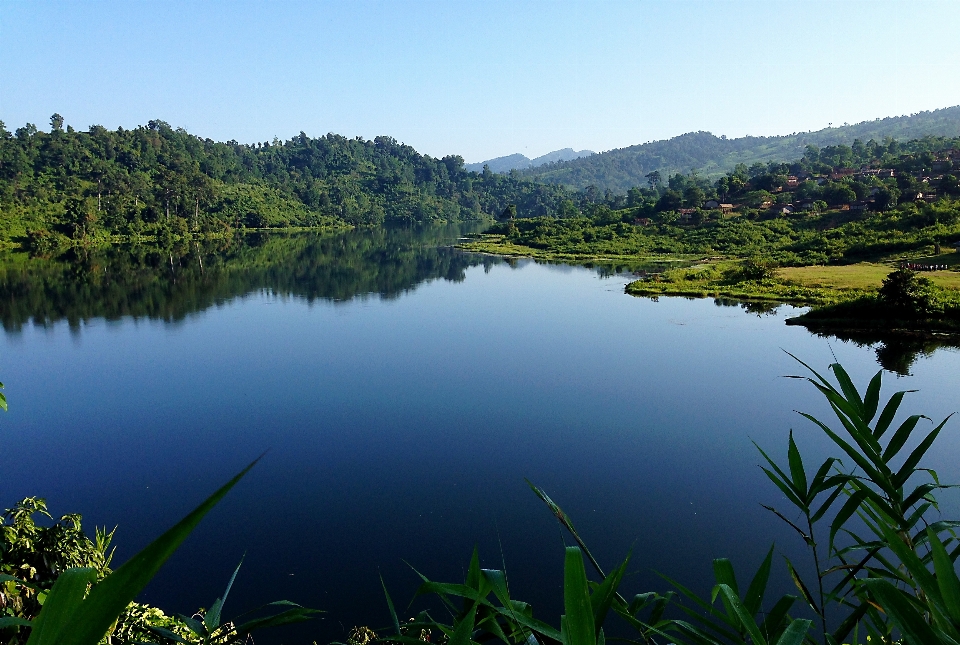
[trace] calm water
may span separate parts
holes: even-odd
[[[379,574],[400,606],[406,606],[419,581],[405,561],[433,579],[458,581],[476,544],[484,567],[507,567],[514,596],[534,603],[535,615],[557,625],[561,609],[562,537],[555,522],[523,482],[525,477],[540,485],[570,514],[601,563],[612,566],[633,549],[633,574],[625,584],[626,593],[665,588],[653,569],[706,589],[713,557],[727,555],[746,576],[775,539],[781,552],[797,553],[798,543],[758,503],[785,504],[762,475],[751,439],[785,457],[786,431],[794,427],[802,450],[821,457],[827,446],[793,409],[830,414],[811,386],[780,376],[800,371],[784,349],[825,370],[835,354],[861,383],[878,369],[876,351],[783,325],[791,307],[760,315],[705,300],[631,298],[621,292],[628,277],[590,269],[480,258],[436,246],[460,233],[449,228],[425,232],[355,233],[334,238],[269,238],[253,248],[177,249],[161,255],[140,250],[7,270],[3,275],[0,369],[12,410],[0,418],[3,451],[2,505],[28,495],[45,495],[54,513],[81,512],[86,526],[117,525],[117,564],[130,556],[264,450],[268,455],[211,514],[150,586],[142,599],[185,614],[211,603],[244,553],[246,560],[224,612],[228,617],[266,601],[285,598],[330,611],[324,621],[258,636],[259,643],[339,640],[353,624],[387,625]],[[960,353],[943,349],[916,357],[908,378],[887,374],[888,387],[919,388],[905,408],[939,418],[959,408]],[[960,452],[955,423],[928,464],[949,481],[960,480],[956,457]]]

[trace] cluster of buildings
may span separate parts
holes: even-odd
[[[927,172],[922,171],[911,173],[918,187],[915,193],[901,195],[900,200],[934,202],[938,197],[938,188],[945,174],[954,171],[960,174],[960,150],[953,149],[939,153]],[[805,181],[814,181],[819,185],[823,185],[830,181],[841,181],[848,178],[856,180],[882,180],[897,177],[898,171],[888,168],[875,168],[863,167],[858,169],[852,168],[835,168],[831,173],[820,175],[804,172],[788,176],[784,186],[777,188],[776,193],[793,192]],[[815,208],[816,198],[804,198],[788,203],[777,204],[773,201],[765,201],[759,205],[761,209],[785,215],[803,211],[809,211]],[[838,210],[865,211],[872,209],[875,204],[875,197],[881,188],[875,186],[871,188],[866,198],[841,205]],[[718,210],[726,214],[738,209],[742,204],[724,203],[716,199],[709,199],[703,205],[702,210]],[[688,222],[692,220],[699,209],[693,208],[682,208],[677,210],[681,222]],[[639,218],[636,223],[642,225],[650,224],[648,218]]]

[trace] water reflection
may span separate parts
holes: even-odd
[[[144,245],[127,245],[96,249],[73,249],[52,258],[11,257],[0,265],[0,318],[6,331],[17,331],[30,322],[46,326],[65,319],[74,328],[93,317],[114,320],[127,316],[175,322],[203,309],[258,291],[313,300],[344,301],[366,296],[393,299],[428,280],[463,281],[466,268],[483,264],[487,268],[502,261],[492,256],[466,255],[450,247],[460,236],[477,230],[476,224],[411,228],[381,228],[336,234],[254,234],[223,240],[185,242],[169,248]]]
[[[940,348],[960,348],[960,340],[954,336],[931,337],[924,334],[913,336],[902,332],[895,335],[874,332],[834,330],[827,331],[807,330],[818,337],[839,340],[852,343],[859,347],[870,347],[874,349],[878,363],[884,369],[902,376],[909,376],[911,368],[920,358],[930,356]],[[750,302],[721,297],[713,299],[717,307],[740,307],[746,312],[761,315],[774,315],[781,304],[775,302],[765,301]]]

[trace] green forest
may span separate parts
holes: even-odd
[[[241,228],[338,227],[395,222],[457,221],[479,219],[500,213],[511,204],[522,217],[552,213],[569,194],[565,188],[487,172],[466,172],[461,156],[434,159],[388,137],[350,139],[333,133],[314,139],[302,133],[288,140],[247,144],[206,140],[157,119],[131,130],[90,126],[85,132],[72,129],[59,114],[52,115],[48,133],[29,123],[12,133],[0,122],[0,244],[41,250],[83,241],[138,238],[171,239],[187,236],[222,236]]]
[[[664,176],[695,171],[702,176],[714,178],[733,169],[738,164],[746,164],[791,161],[801,158],[807,146],[824,147],[842,145],[851,146],[856,141],[902,142],[929,136],[960,137],[960,105],[908,116],[892,117],[850,125],[831,127],[815,132],[800,132],[782,136],[729,138],[702,131],[683,134],[673,138],[612,150],[588,157],[545,165],[520,171],[520,176],[543,182],[560,184],[579,191],[593,186],[602,192],[624,193],[632,187],[645,184],[645,175],[655,171]]]

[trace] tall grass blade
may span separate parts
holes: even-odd
[[[871,596],[880,604],[896,625],[908,645],[936,645],[943,642],[912,604],[907,595],[885,580],[876,578],[864,580],[863,584],[868,590]]]
[[[774,546],[772,545],[767,555],[756,573],[750,583],[743,602],[745,607],[751,616],[755,616],[760,609],[770,574],[774,550]]]
[[[565,552],[564,577],[564,607],[565,611],[562,630],[565,645],[596,645],[596,634],[594,626],[594,615],[592,609],[589,591],[583,563],[582,553],[578,547],[566,547]]]
[[[392,600],[381,575],[381,582],[384,592],[390,616],[396,632],[398,636],[402,635],[400,630],[399,621]]]
[[[884,370],[880,370],[871,380],[867,388],[864,398],[864,422],[869,423],[876,415],[879,404],[879,397],[881,389],[882,374]]]
[[[74,625],[89,584],[96,580],[97,572],[94,568],[70,568],[61,573],[48,594],[42,610],[33,622],[27,645],[54,645],[62,641],[61,636],[69,637]],[[103,632],[113,623],[112,619]]]
[[[71,617],[70,633],[60,640],[60,645],[93,645],[99,642],[119,615],[134,599],[201,520],[249,471],[263,456],[252,462],[183,519],[123,565],[94,586],[83,603],[82,611],[76,611]]]
[[[794,619],[784,631],[776,645],[801,645],[803,642],[813,622],[807,619]]]
[[[928,528],[927,533],[932,552],[932,557],[938,585],[940,590],[946,612],[953,621],[960,623],[960,581],[955,571],[953,562],[936,532]]]
[[[243,562],[243,557],[235,569],[229,581],[225,591],[222,597],[217,599],[208,611],[204,615],[203,622],[208,631],[212,631],[220,626],[222,608],[230,591]]]

